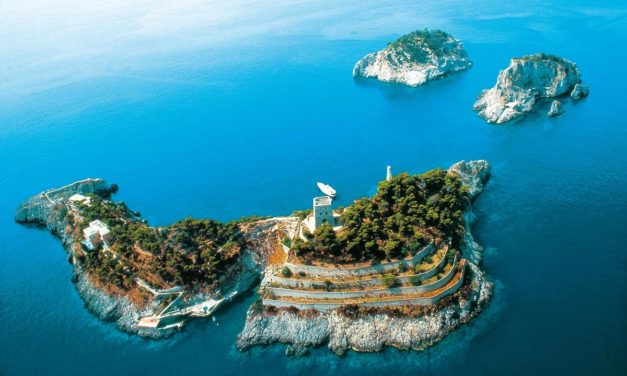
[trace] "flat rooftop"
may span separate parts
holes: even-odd
[[[323,196],[319,197],[315,197],[314,200],[314,206],[326,206],[331,205],[332,199],[331,201],[331,197],[327,196]]]

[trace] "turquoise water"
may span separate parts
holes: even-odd
[[[334,2],[215,3],[187,0],[175,4],[113,1],[104,5],[89,1],[78,4],[62,0],[52,6],[48,2],[4,3],[0,11],[0,195],[0,374],[235,374],[379,374],[384,371],[400,374],[627,374],[627,259],[623,239],[627,229],[627,119],[623,111],[627,80],[622,72],[627,36],[627,8],[619,2],[535,2],[459,1],[354,3],[338,5]],[[13,211],[19,202],[40,191],[89,176],[105,178],[120,185],[116,199],[123,200],[154,224],[166,224],[189,215],[227,220],[250,214],[278,215],[309,206],[317,180],[329,182],[340,192],[340,205],[373,192],[388,163],[397,171],[417,172],[479,157],[491,161],[494,177],[475,205],[479,220],[474,232],[487,249],[483,266],[497,286],[494,300],[482,316],[424,353],[393,351],[337,357],[321,347],[305,358],[285,358],[283,344],[239,354],[233,346],[253,293],[218,313],[216,321],[194,321],[177,337],[159,342],[128,336],[87,313],[71,282],[71,268],[60,244],[47,233],[13,224]],[[592,94],[578,104],[565,103],[566,113],[555,119],[533,114],[519,124],[488,126],[469,109],[480,90],[493,85],[497,74],[512,56],[544,51],[576,61]],[[462,40],[475,66],[467,72],[417,89],[352,79],[353,62],[405,32],[422,27],[443,28]]]

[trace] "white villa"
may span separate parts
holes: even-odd
[[[100,220],[96,220],[91,222],[87,228],[83,229],[83,232],[85,240],[82,241],[86,248],[91,251],[101,247],[99,246],[108,247],[111,240],[110,231],[106,225]]]

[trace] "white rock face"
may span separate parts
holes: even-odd
[[[477,195],[483,191],[484,185],[487,181],[490,175],[491,168],[489,164],[486,160],[476,160],[468,162],[462,161],[458,162],[451,166],[448,170],[449,173],[453,173],[459,176],[463,184],[467,187],[471,199],[475,199]]]
[[[358,61],[353,70],[353,76],[357,77],[376,78],[381,81],[399,83],[414,86],[422,85],[432,80],[445,77],[451,74],[463,71],[471,67],[471,63],[461,43],[445,32],[436,30],[434,31],[424,30],[411,33],[390,44],[383,50],[371,53]]]
[[[542,54],[536,54],[512,59],[508,67],[500,72],[495,86],[482,92],[473,107],[478,114],[488,122],[500,124],[519,117],[532,110],[538,98],[551,98],[569,94],[579,85],[582,92],[586,89],[580,84],[581,80],[579,71],[574,63],[559,57]]]

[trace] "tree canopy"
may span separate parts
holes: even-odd
[[[384,258],[395,258],[414,253],[435,236],[449,238],[458,243],[464,228],[463,211],[467,201],[467,190],[457,176],[451,175],[441,168],[418,175],[400,174],[387,181],[380,182],[375,197],[359,199],[341,213],[343,228],[336,234],[328,223],[319,226],[307,242],[297,238],[292,244],[292,248],[296,255],[307,261],[318,260],[334,262],[350,262],[378,260]]]

